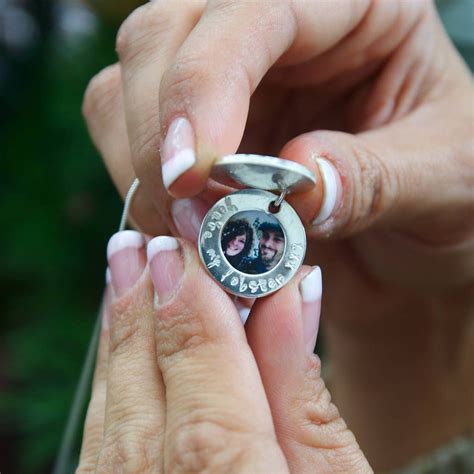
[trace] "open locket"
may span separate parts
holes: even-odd
[[[200,256],[207,270],[226,291],[238,296],[248,298],[259,298],[270,294],[284,286],[295,274],[303,262],[306,250],[306,235],[304,227],[297,213],[285,200],[286,195],[292,192],[308,191],[316,184],[316,179],[313,173],[302,165],[279,158],[249,154],[238,154],[221,157],[214,165],[211,176],[217,181],[226,184],[232,182],[252,188],[240,190],[230,194],[221,199],[209,210],[204,219],[200,231],[198,244]]]

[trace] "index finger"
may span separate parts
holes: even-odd
[[[164,466],[179,472],[219,472],[231,465],[238,472],[288,472],[285,460],[277,442],[269,406],[255,360],[247,342],[240,318],[229,296],[212,281],[200,264],[195,251],[189,243],[170,237],[157,237],[148,244],[148,262],[158,299],[156,314],[156,346],[158,363],[166,389],[166,425]]]
[[[142,183],[157,200],[162,199],[162,185],[175,197],[188,197],[196,195],[205,188],[210,169],[216,156],[234,153],[240,144],[247,119],[250,97],[268,70],[286,53],[284,60],[291,53],[290,61],[303,61],[328,49],[354,28],[366,12],[369,2],[365,0],[356,1],[350,8],[340,7],[345,2],[332,2],[330,10],[325,2],[232,2],[217,0],[208,2],[202,14],[191,15],[181,8],[166,9],[167,24],[183,24],[182,17],[197,19],[195,26],[189,20],[185,28],[177,27],[170,32],[161,27],[166,34],[166,41],[157,42],[157,22],[151,21],[151,17],[162,18],[164,14],[159,3],[147,12],[147,22],[137,22],[138,16],[122,32],[119,48],[124,75],[124,93],[127,119],[135,170]],[[159,90],[159,102],[153,102]],[[161,144],[161,168],[159,153]],[[172,54],[169,46],[173,42]]]

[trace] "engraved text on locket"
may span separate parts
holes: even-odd
[[[292,191],[308,190],[315,182],[315,177],[311,172],[301,165],[278,158],[253,155],[230,155],[219,159],[213,170],[213,178],[226,183],[231,179],[235,182],[256,188],[237,191],[221,199],[209,210],[202,223],[199,238],[199,253],[206,268],[215,279],[229,292],[240,297],[253,298],[263,297],[276,291],[286,284],[295,274],[303,262],[306,249],[306,236],[303,224],[296,212],[284,199],[285,195]],[[267,190],[279,191],[279,197]]]

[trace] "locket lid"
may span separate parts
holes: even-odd
[[[233,181],[248,187],[270,191],[283,191],[284,188],[289,192],[302,192],[311,190],[316,183],[316,178],[313,172],[302,165],[291,161],[275,157],[253,154],[235,154],[224,156],[218,159],[214,165],[211,173],[211,177],[222,184],[228,184]]]

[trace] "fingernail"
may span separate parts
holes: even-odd
[[[171,208],[172,217],[179,234],[184,238],[192,242],[197,242],[201,225],[204,218],[210,207],[200,198],[192,198],[190,199],[178,199],[173,201]]]
[[[335,167],[327,160],[323,158],[317,158],[316,161],[319,167],[320,173],[322,178],[324,189],[323,201],[318,214],[313,221],[312,225],[318,225],[326,221],[333,213],[338,206],[342,197],[342,186],[339,174]]]
[[[159,236],[150,241],[147,247],[147,254],[150,271],[158,300],[158,304],[162,305],[171,299],[175,293],[184,272],[184,266],[181,254],[180,246],[178,240],[173,237],[165,236]]]
[[[145,267],[146,261],[144,249],[145,241],[142,235],[138,232],[130,230],[126,230],[113,235],[109,241],[107,249],[107,255],[110,272],[110,278],[113,290],[117,297],[121,296],[137,282]]]
[[[315,347],[319,326],[321,305],[322,289],[322,276],[320,268],[317,265],[311,272],[302,279],[299,286],[302,302],[303,331],[305,346],[308,354],[312,354]]]
[[[245,326],[245,324],[250,314],[250,308],[246,308],[246,307],[239,310],[239,314],[242,322]]]
[[[106,286],[104,292],[102,303],[101,312],[101,321],[103,330],[109,330],[109,319],[110,305],[113,298],[112,289],[109,281]],[[110,270],[107,268],[106,277],[110,274]]]
[[[249,316],[251,309],[243,304],[239,301],[237,301],[239,300],[235,301],[235,305],[239,313],[242,322],[245,326],[245,324]]]
[[[162,170],[162,177],[165,188],[168,189],[180,176],[194,165],[196,161],[196,157],[194,149],[194,135],[192,127],[190,123],[187,119],[181,117],[175,119],[169,127],[161,150]]]

